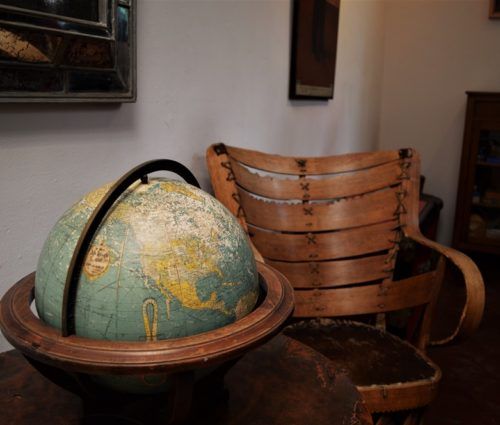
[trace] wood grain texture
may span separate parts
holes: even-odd
[[[255,242],[269,264],[281,271],[290,279],[295,287],[295,316],[304,318],[349,316],[375,313],[379,317],[389,311],[423,305],[423,314],[417,332],[417,343],[423,352],[428,344],[430,325],[437,295],[444,272],[444,259],[451,261],[463,272],[466,287],[467,299],[457,328],[450,337],[438,342],[443,343],[458,340],[470,335],[478,326],[484,309],[484,287],[481,275],[473,262],[465,255],[424,238],[419,229],[419,199],[420,157],[413,149],[365,154],[352,154],[318,158],[291,158],[243,149],[227,147],[234,172],[233,176],[239,189],[239,205],[246,215],[246,222]],[[400,281],[392,281],[392,272],[397,258],[398,242],[388,247],[388,255],[373,255],[327,261],[311,261],[310,255],[339,258],[361,251],[363,244],[369,247],[381,242],[363,232],[379,222],[396,220],[404,236],[433,249],[442,256],[435,271]],[[429,403],[434,397],[440,377],[438,368],[434,379],[384,385],[372,384],[359,387],[372,412],[392,411],[418,408]],[[398,164],[400,173],[395,177],[399,184],[388,190],[369,191],[381,184],[390,184],[393,175],[392,164]],[[317,197],[336,198],[346,194],[347,198],[335,203],[321,203],[312,201]],[[290,175],[260,177],[255,175],[255,169],[270,173]],[[270,231],[304,234],[271,237]],[[336,236],[318,236],[333,230],[340,230]],[[294,199],[299,202],[285,203],[265,201]],[[316,235],[315,243],[308,243],[307,236]],[[338,236],[352,230],[351,238]],[[349,196],[361,190],[364,196]],[[320,250],[310,247],[320,242]],[[317,183],[323,178],[330,183]]]
[[[398,178],[401,173],[399,161],[394,161],[355,172],[340,173],[333,176],[318,178],[299,177],[289,178],[280,178],[273,176],[258,174],[241,165],[238,161],[232,160],[231,164],[238,185],[248,191],[263,197],[282,200],[296,199],[303,200],[311,200],[332,199],[359,195],[377,190],[400,183]]]
[[[308,232],[334,230],[363,226],[382,222],[394,219],[398,207],[397,194],[397,189],[391,188],[352,198],[343,199],[335,202],[304,204],[293,204],[273,202],[268,202],[257,198],[244,190],[239,189],[240,201],[245,213],[247,223],[259,227],[278,231],[299,232]]]
[[[285,328],[284,333],[313,348],[335,362],[342,369],[346,371],[366,399],[370,410],[376,412],[411,409],[428,404],[433,399],[441,378],[441,370],[425,354],[409,343],[381,329],[362,323],[347,320],[315,319],[299,321]]]
[[[405,190],[409,192],[412,196],[411,205],[405,218],[405,225],[404,235],[422,245],[434,250],[443,256],[457,267],[462,273],[464,278],[466,294],[466,300],[458,323],[454,331],[449,336],[438,341],[432,341],[431,345],[441,345],[462,340],[473,334],[477,329],[481,321],[484,312],[485,298],[484,282],[481,274],[475,263],[466,255],[460,252],[425,238],[421,233],[418,224],[418,203],[420,164],[418,154],[414,151],[414,156],[418,159],[415,165],[411,170],[410,179],[405,182]]]
[[[247,230],[247,224],[244,216],[244,212],[240,206],[237,188],[235,182],[228,155],[222,147],[219,149],[213,145],[208,148],[206,152],[206,157],[207,165],[215,196],[234,216],[238,218],[240,224],[246,232]],[[264,262],[264,259],[250,240],[250,242],[256,261]]]
[[[262,290],[266,295],[262,302],[249,314],[236,322],[214,330],[188,337],[149,342],[110,341],[78,337],[74,335],[63,337],[58,329],[51,327],[35,317],[29,306],[33,298],[34,273],[27,276],[12,287],[0,301],[0,329],[10,343],[31,358],[45,364],[66,370],[82,373],[134,374],[169,372],[187,371],[202,367],[215,366],[238,357],[278,333],[293,310],[293,298],[292,289],[284,276],[265,264],[257,262]]]
[[[427,406],[435,399],[439,386],[439,382],[441,379],[441,371],[434,380],[421,380],[403,384],[395,384],[384,386],[372,386],[358,387],[368,408],[372,413],[381,412],[391,412],[415,409]]]
[[[399,159],[399,155],[398,151],[386,151],[363,153],[356,153],[333,156],[319,157],[289,157],[264,153],[256,151],[229,146],[225,146],[230,157],[250,167],[280,174],[305,175],[316,175],[337,173],[361,170],[379,165]]]
[[[433,294],[430,301],[426,306],[425,304],[420,326],[414,339],[416,347],[420,350],[425,351],[428,345],[429,345],[432,321],[437,304],[439,292],[440,292],[446,269],[446,264],[445,259],[442,255],[437,262],[435,283],[433,289]]]
[[[322,233],[280,233],[263,230],[252,225],[248,224],[248,230],[252,241],[256,247],[266,259],[286,261],[312,261],[327,260],[357,256],[387,250],[393,246],[398,224],[395,220],[391,220],[383,223],[351,229]]]
[[[266,263],[277,269],[287,277],[294,288],[335,287],[389,278],[390,274],[386,269],[387,267],[386,260],[388,255],[376,255],[352,259],[332,261],[327,261],[289,262],[277,261],[266,259]]]
[[[241,212],[240,206],[237,195],[238,193],[229,157],[223,148],[218,149],[218,145],[211,145],[206,152],[206,158],[208,170],[215,196],[232,214],[238,218],[241,225],[246,231],[246,222]]]
[[[295,289],[295,317],[335,317],[366,314],[376,312],[380,313],[423,305],[429,302],[433,293],[432,291],[436,276],[434,272],[429,272],[412,278],[375,285],[360,286],[345,288],[313,290]]]
[[[480,273],[475,264],[465,255],[423,237],[418,226],[419,202],[420,157],[414,149],[404,149],[399,151],[351,154],[319,158],[300,158],[284,157],[250,150],[223,146],[224,160],[230,163],[237,161],[250,167],[275,173],[303,176],[342,173],[358,170],[369,170],[373,167],[379,168],[385,164],[398,162],[401,168],[401,174],[397,177],[402,181],[401,187],[394,192],[395,198],[386,197],[390,191],[376,191],[360,197],[351,197],[334,204],[325,204],[283,205],[263,201],[255,198],[247,191],[240,189],[237,197],[237,207],[227,196],[228,185],[222,183],[223,167],[216,161],[209,161],[210,174],[218,177],[212,180],[216,193],[221,193],[221,200],[234,211],[247,215],[242,220],[245,226],[249,223],[261,228],[279,231],[298,232],[311,232],[358,227],[394,218],[398,219],[404,231],[404,236],[435,250],[459,268],[464,275],[467,297],[460,320],[455,331],[449,337],[433,343],[446,343],[469,336],[479,325],[484,309],[484,284]],[[231,190],[235,190],[237,177],[231,168]],[[296,266],[292,265],[288,276],[292,276],[293,270]],[[306,274],[302,266],[301,276],[305,278]],[[432,308],[426,308],[426,314],[431,314]],[[250,192],[256,189],[248,187]],[[430,320],[421,322],[427,324]]]
[[[369,413],[356,388],[349,378],[339,371],[334,363],[316,351],[293,339],[280,335],[244,356],[224,377],[225,385],[218,386],[211,382],[197,388],[188,423],[192,425],[252,425],[261,424],[272,425],[313,423],[319,425],[354,423],[358,425],[372,425]],[[50,382],[31,367],[17,350],[0,354],[0,407],[2,424],[29,425],[49,424],[60,425],[108,425],[113,424],[166,425],[165,411],[167,398],[166,394],[144,397],[133,397],[122,394],[114,398],[106,397],[98,398],[93,395],[84,400]],[[269,391],[269,388],[284,388],[288,391]]]

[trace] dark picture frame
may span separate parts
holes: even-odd
[[[490,8],[489,15],[490,19],[500,19],[500,0],[490,0]]]
[[[56,2],[44,0],[0,0],[0,102],[134,102],[136,98],[136,0],[61,0]]]
[[[339,22],[340,0],[293,0],[291,56],[289,91],[289,98],[293,100],[301,99],[320,100],[333,99]]]

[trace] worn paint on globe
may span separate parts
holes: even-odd
[[[254,258],[245,233],[231,213],[214,198],[201,190],[182,182],[164,179],[152,179],[148,184],[136,183],[121,196],[100,226],[87,255],[78,285],[75,316],[76,335],[85,337],[112,340],[149,341],[189,336],[224,326],[249,313],[254,308],[258,294],[258,278]],[[36,306],[41,319],[60,329],[63,291],[70,260],[81,232],[93,210],[111,186],[107,185],[84,197],[65,213],[53,228],[42,250],[36,273]]]

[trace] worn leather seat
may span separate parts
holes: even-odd
[[[367,387],[375,384],[385,386],[424,380],[434,386],[438,383],[441,375],[438,367],[426,356],[409,343],[381,329],[360,322],[328,319],[312,319],[300,321],[287,327],[283,333],[306,344],[334,361],[338,368],[343,369],[347,372],[353,382],[359,387]]]

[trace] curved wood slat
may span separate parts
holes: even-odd
[[[393,212],[404,227],[405,235],[424,245],[434,249],[459,267],[464,275],[467,292],[467,300],[457,328],[452,335],[439,343],[455,341],[475,330],[480,320],[484,306],[484,289],[481,276],[475,265],[464,255],[427,240],[421,234],[418,228],[420,157],[412,148],[398,151],[343,155],[319,158],[301,158],[285,157],[242,149],[227,147],[234,178],[242,189],[238,188],[240,205],[247,215],[247,222],[264,229],[293,232],[312,232],[360,227],[393,219]],[[380,313],[426,304],[419,332],[419,346],[425,349],[429,338],[429,330],[440,281],[444,272],[444,261],[442,257],[436,271],[405,280],[392,282],[392,276],[378,275],[386,256],[378,254],[370,257],[330,261],[292,262],[265,260],[272,266],[284,273],[295,286],[295,317],[313,317],[350,316],[360,314]],[[390,385],[372,385],[358,388],[372,411],[389,411],[427,405],[433,398],[441,375],[437,368],[436,380]],[[364,178],[364,196],[332,204],[307,203],[303,205],[286,205],[255,199],[250,193],[277,200],[292,199],[307,201],[345,197],[357,193],[357,179],[347,174],[336,174],[355,171],[366,176],[376,176],[375,171],[389,167],[389,163],[399,164],[401,173],[397,179],[402,181],[399,201],[380,191],[368,193],[376,184],[372,178]],[[245,167],[289,176],[259,177]],[[317,175],[331,184],[317,183],[320,179],[308,176]],[[261,244],[261,250],[276,249],[270,240],[271,248]],[[283,247],[284,251],[301,249],[296,247]],[[372,282],[383,278],[382,284]],[[356,286],[340,287],[343,283]]]
[[[432,299],[436,275],[434,271],[399,281],[386,282],[382,284],[345,288],[313,290],[302,290],[298,289],[294,290],[295,302],[294,317],[330,317],[387,312],[426,304]]]
[[[278,231],[307,232],[333,230],[364,226],[394,219],[398,208],[397,194],[398,188],[391,188],[352,198],[344,199],[333,202],[306,204],[291,204],[280,202],[270,202],[254,197],[243,189],[239,189],[239,198],[246,216],[247,224],[252,224],[259,227]]]
[[[378,255],[374,256],[345,260],[314,262],[287,262],[268,260],[266,258],[266,263],[277,269],[287,277],[294,288],[336,287],[388,278],[390,273],[383,270],[387,268],[385,261],[388,255]]]
[[[370,412],[374,413],[383,412],[394,412],[400,410],[406,410],[424,407],[434,400],[438,391],[439,384],[442,374],[438,366],[427,357],[424,358],[436,369],[436,375],[432,379],[420,380],[407,383],[400,383],[388,385],[357,386],[358,390],[362,395],[365,403]]]
[[[357,256],[386,250],[393,247],[398,223],[394,220],[382,223],[358,228],[325,233],[284,234],[263,230],[248,224],[249,234],[253,243],[265,258],[287,261],[308,261],[327,260]]]
[[[275,173],[284,174],[302,175],[306,174],[313,175],[329,174],[343,172],[360,170],[372,167],[396,160],[400,158],[399,151],[387,151],[345,154],[341,155],[320,157],[288,157],[228,146],[225,147],[230,157],[250,167]]]
[[[249,170],[238,162],[233,160],[231,164],[237,183],[247,191],[264,197],[282,200],[297,199],[308,200],[331,199],[359,195],[371,192],[400,183],[401,170],[399,161],[394,161],[378,166],[351,173],[344,173],[319,179],[301,178],[286,179],[260,175]]]

